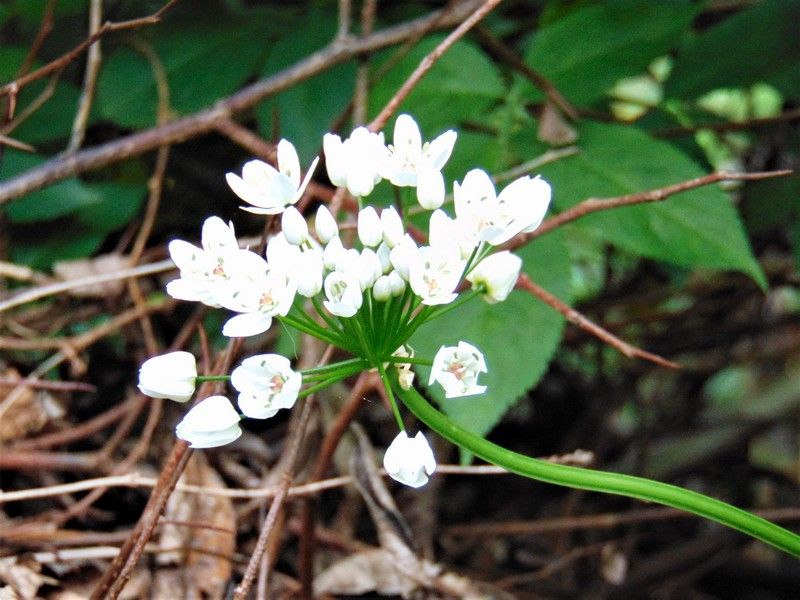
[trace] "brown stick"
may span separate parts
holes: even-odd
[[[364,394],[370,389],[378,385],[374,373],[362,372],[356,381],[348,399],[338,414],[324,438],[309,481],[313,482],[320,481],[323,477],[329,466],[334,453],[341,439],[363,403]],[[311,598],[313,594],[312,588],[315,547],[315,513],[316,503],[314,498],[308,498],[302,503],[300,520],[301,524],[301,531],[299,539],[298,570],[303,598]]]
[[[533,232],[517,236],[508,242],[504,247],[510,250],[520,247],[529,241],[577,219],[592,213],[621,207],[653,202],[662,201],[676,194],[725,180],[759,180],[790,175],[793,170],[778,170],[765,172],[747,173],[736,173],[718,172],[652,190],[610,198],[590,198],[546,220]]]
[[[552,294],[531,280],[524,272],[519,277],[516,287],[530,293],[550,306],[560,313],[570,322],[593,335],[630,358],[640,358],[669,368],[678,369],[680,365],[655,354],[646,351],[627,343],[593,322],[576,310],[564,303]]]
[[[157,23],[165,12],[179,0],[170,0],[161,9],[149,16],[121,22],[106,22],[95,32],[75,47],[57,59],[40,68],[5,85],[0,88],[0,98],[17,91],[33,81],[47,76],[64,68],[76,58],[85,50],[107,33],[136,28],[143,26]]]
[[[164,144],[176,143],[213,130],[221,120],[250,107],[264,99],[288,88],[350,58],[397,44],[421,31],[427,30],[433,22],[437,28],[446,28],[460,22],[482,3],[477,0],[466,0],[447,10],[437,11],[428,16],[380,31],[364,38],[339,40],[286,69],[247,87],[212,107],[166,125],[149,129],[97,147],[78,152],[70,156],[58,157],[7,181],[0,185],[0,205],[33,191],[89,170],[94,169],[153,150]]]
[[[422,78],[433,66],[438,59],[457,41],[463,37],[466,33],[486,16],[501,0],[487,0],[455,29],[431,52],[426,56],[376,117],[370,123],[367,128],[373,131],[378,131],[383,128],[387,121],[394,113],[400,104],[416,86]]]

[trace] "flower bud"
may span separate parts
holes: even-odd
[[[380,216],[383,240],[390,249],[399,244],[403,237],[404,233],[403,225],[400,216],[395,208],[392,206],[383,210]]]
[[[319,240],[321,244],[325,245],[334,237],[338,236],[339,233],[338,226],[333,216],[325,205],[320,205],[317,211],[315,219],[315,229]]]
[[[375,282],[372,287],[373,298],[379,302],[385,302],[392,296],[391,289],[391,285],[389,277],[385,275],[381,275]]]
[[[222,446],[234,441],[240,436],[242,432],[239,426],[240,416],[226,397],[218,395],[209,397],[203,400],[190,410],[176,428],[177,437],[190,443],[192,448],[208,448]]]
[[[191,353],[183,351],[177,351],[150,358],[143,363],[139,372],[139,388],[142,393],[153,398],[165,398],[185,403],[194,393],[197,374],[195,357]]]
[[[293,206],[287,206],[283,213],[281,225],[283,233],[289,243],[298,246],[308,239],[308,227],[306,221],[297,209]]]
[[[373,206],[367,206],[358,213],[357,225],[359,238],[362,244],[366,247],[374,247],[379,245],[383,238],[383,232],[380,220],[376,211]]]

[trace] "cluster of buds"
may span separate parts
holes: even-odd
[[[406,343],[422,324],[479,295],[491,304],[507,299],[522,269],[520,257],[494,248],[520,233],[532,231],[541,223],[550,201],[550,186],[540,178],[520,177],[498,193],[489,175],[479,168],[468,172],[461,182],[453,185],[454,217],[444,212],[445,184],[441,170],[451,155],[457,134],[450,130],[424,145],[415,119],[402,114],[395,123],[393,144],[386,146],[383,136],[359,126],[346,140],[329,133],[323,139],[325,161],[331,183],[345,187],[359,202],[354,235],[347,228],[341,231],[334,215],[324,205],[318,206],[312,228],[294,205],[304,192],[319,159],[314,161],[302,181],[298,155],[290,142],[282,139],[277,148],[277,169],[257,159],[245,163],[241,176],[229,172],[226,179],[236,195],[247,204],[243,209],[256,214],[280,215],[280,231],[269,237],[264,255],[239,247],[232,225],[212,216],[203,223],[201,248],[182,240],[173,240],[168,248],[181,276],[167,284],[167,292],[175,298],[223,308],[233,313],[221,330],[226,337],[250,337],[267,331],[276,320],[349,353],[353,358],[299,372],[292,369],[288,359],[275,353],[248,357],[230,374],[230,384],[238,391],[237,408],[224,396],[212,396],[197,403],[177,426],[177,435],[199,449],[227,444],[241,435],[240,418],[267,419],[304,396],[366,369],[379,371],[401,431],[385,453],[384,466],[392,478],[414,487],[422,486],[436,467],[433,455],[423,433],[407,436],[386,369],[397,368],[397,384],[407,388],[413,384],[412,364],[431,366],[429,384],[440,383],[449,399],[483,392],[477,378],[488,369],[481,351],[463,340],[452,346],[442,346],[431,361],[417,357]],[[194,357],[187,352],[175,352],[147,360],[140,370],[140,389],[149,396],[185,402],[193,395],[197,381],[228,376],[198,377]],[[377,209],[362,202],[384,178],[399,187],[415,188],[418,204],[430,212],[426,240],[412,238],[406,227],[410,206]]]

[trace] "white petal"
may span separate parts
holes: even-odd
[[[409,114],[400,114],[395,122],[394,133],[392,142],[396,153],[407,156],[415,156],[419,154],[422,147],[421,134],[418,126],[415,120]]]
[[[417,198],[421,206],[428,210],[433,210],[438,208],[443,204],[445,196],[445,188],[444,179],[440,171],[433,168],[426,164],[419,167],[417,171]]]
[[[294,146],[288,140],[281,139],[277,146],[277,159],[279,171],[288,178],[295,190],[299,187],[300,181],[300,164],[298,155]]]
[[[257,313],[247,313],[235,316],[228,320],[224,325],[222,331],[223,335],[230,337],[247,337],[260,334],[268,330],[271,325],[272,320],[272,316]]]
[[[451,154],[458,135],[454,130],[448,130],[430,142],[425,153],[427,158],[435,169],[441,170],[449,158]]]

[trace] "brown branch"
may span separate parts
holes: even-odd
[[[246,600],[250,589],[253,584],[266,549],[269,538],[287,497],[292,482],[294,466],[304,435],[305,430],[310,417],[313,404],[313,397],[308,397],[303,404],[302,412],[293,436],[289,443],[286,462],[287,469],[282,476],[278,489],[272,500],[269,511],[262,526],[257,542],[249,561],[241,583],[236,588],[233,595],[234,600]]]
[[[92,102],[95,92],[97,79],[101,64],[102,57],[100,40],[98,39],[88,50],[84,74],[83,88],[74,120],[70,139],[67,146],[66,153],[72,153],[78,150],[83,142],[88,122]],[[100,27],[102,18],[102,0],[91,0],[89,12],[89,31],[90,35],[96,34]]]
[[[611,198],[590,198],[546,220],[534,231],[530,233],[516,236],[505,245],[505,249],[513,250],[542,235],[591,213],[617,208],[639,204],[662,201],[673,195],[717,182],[729,180],[759,180],[790,175],[794,171],[788,170],[750,173],[738,173],[718,172],[660,188]]]
[[[34,62],[38,53],[47,37],[53,29],[54,17],[54,11],[56,6],[57,0],[48,0],[45,8],[40,26],[28,52],[23,62],[18,71],[17,77],[27,74]]]
[[[528,65],[510,48],[501,40],[495,36],[484,26],[480,25],[476,28],[475,32],[478,39],[491,53],[520,73],[544,93],[548,100],[573,120],[577,120],[580,116],[579,111],[566,99],[549,79]]]
[[[179,0],[170,0],[161,9],[149,16],[121,22],[106,22],[95,32],[75,47],[60,57],[44,66],[5,85],[0,88],[0,98],[20,89],[34,81],[52,74],[63,69],[89,47],[107,33],[136,28],[157,23],[165,12]]]
[[[680,137],[686,135],[690,135],[698,131],[705,130],[710,130],[720,132],[746,130],[754,128],[763,127],[778,123],[794,121],[800,119],[800,108],[794,108],[773,116],[749,119],[744,121],[708,123],[695,125],[688,127],[679,127],[654,131],[654,136],[663,138]]]
[[[462,38],[465,34],[485,17],[501,0],[487,0],[467,18],[427,55],[423,59],[417,67],[380,112],[370,123],[367,128],[373,131],[378,131],[383,128],[388,120],[395,112],[404,99],[408,96],[421,79],[433,66],[438,59],[457,41]]]
[[[373,389],[379,385],[374,373],[362,372],[359,376],[354,385],[347,401],[339,411],[336,419],[332,424],[324,438],[309,481],[316,482],[322,479],[329,466],[334,453],[341,439],[363,403],[364,395],[369,389]],[[301,531],[299,538],[298,570],[302,593],[303,597],[312,598],[313,569],[315,549],[316,504],[313,498],[308,498],[302,503],[300,519]]]
[[[564,303],[552,294],[531,280],[524,272],[519,277],[516,287],[528,292],[544,302],[560,313],[570,322],[593,335],[614,348],[629,358],[640,358],[668,368],[679,369],[680,365],[655,354],[646,351],[627,343],[593,322],[578,311]]]
[[[153,150],[166,143],[176,143],[213,130],[220,121],[329,68],[361,54],[370,53],[401,42],[433,26],[446,28],[458,23],[482,3],[478,0],[466,0],[447,10],[442,10],[397,26],[391,27],[362,38],[336,41],[292,66],[245,88],[210,108],[162,126],[143,131],[97,147],[78,152],[73,155],[54,158],[0,185],[0,205],[28,193],[86,171]]]

